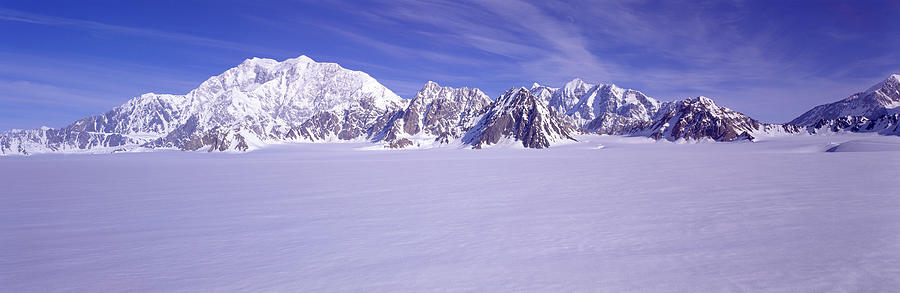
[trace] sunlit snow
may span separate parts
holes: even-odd
[[[501,148],[478,150],[448,148],[382,151],[365,150],[370,144],[283,144],[244,154],[169,151],[104,155],[45,155],[0,158],[0,291],[5,292],[460,292],[900,292],[900,138],[868,135],[799,135],[736,143],[672,143],[614,136],[581,136],[580,142],[541,150]]]

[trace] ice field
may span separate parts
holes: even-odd
[[[672,143],[611,136],[584,136],[579,143],[542,150],[506,148],[467,150],[450,148],[389,151],[372,151],[359,144],[286,144],[244,154],[165,151],[103,155],[44,155],[0,158],[0,292],[572,292],[899,292],[900,280],[900,138],[865,135],[771,137],[755,143]]]

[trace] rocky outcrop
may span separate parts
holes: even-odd
[[[541,99],[533,95],[528,89],[520,88],[510,90],[493,103],[490,109],[480,118],[478,122],[463,138],[463,142],[468,144],[477,149],[505,142],[518,143],[527,148],[546,148],[555,143],[576,139],[571,136],[574,130],[560,120],[555,111],[547,107]]]
[[[386,143],[386,146],[393,148],[412,146],[415,140],[417,144],[446,144],[459,139],[471,128],[491,103],[489,97],[478,89],[443,87],[434,82],[429,81],[416,95],[410,102],[408,108],[395,113],[389,113],[380,121],[374,123],[373,127],[375,131],[371,137],[373,141]]]
[[[620,88],[613,84],[599,84],[595,85],[586,83],[580,79],[574,79],[566,84],[563,88],[553,88],[536,85],[532,85],[532,91],[539,91],[549,107],[572,118],[574,125],[586,132],[604,134],[619,134],[635,128],[643,127],[650,123],[653,115],[657,112],[661,103],[638,91]]]
[[[900,135],[900,112],[893,114],[884,114],[874,118],[870,118],[863,116],[847,116],[834,119],[823,119],[814,124],[807,127],[808,132],[812,134],[830,132],[857,132],[876,133],[884,135]]]
[[[589,84],[579,79],[574,79],[561,88],[552,88],[534,84],[531,89],[538,91],[550,108],[564,112],[571,124],[583,134],[642,135],[656,139],[675,140],[694,140],[709,139],[717,141],[727,141],[747,139],[753,139],[755,134],[778,133],[799,133],[800,128],[787,125],[761,123],[741,113],[716,105],[710,98],[702,97],[671,102],[660,102],[636,90],[624,89],[611,84]]]
[[[696,98],[673,102],[665,103],[654,117],[653,124],[642,129],[635,129],[635,133],[644,133],[650,137],[656,139],[677,140],[681,139],[690,140],[711,139],[717,141],[750,140],[754,139],[753,134],[763,129],[764,124],[741,113],[722,107],[717,106],[712,100],[702,96]]]
[[[354,104],[342,110],[325,111],[314,115],[298,126],[291,129],[286,138],[302,141],[313,142],[361,141],[372,135],[373,129],[373,124],[396,112],[397,110],[382,110],[363,104]]]

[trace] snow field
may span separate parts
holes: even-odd
[[[232,291],[355,292],[573,292],[898,292],[900,280],[900,151],[884,151],[884,144],[900,144],[900,138],[855,135],[774,137],[755,143],[671,143],[613,136],[578,137],[581,142],[542,150],[493,148],[482,150],[440,149],[365,151],[366,144],[284,144],[245,154],[164,152],[103,155],[46,155],[0,158],[0,292],[228,292]],[[825,150],[848,142],[854,151],[829,153]],[[877,145],[879,151],[867,151],[867,145]]]

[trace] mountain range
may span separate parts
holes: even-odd
[[[271,59],[252,58],[204,82],[185,95],[146,93],[102,114],[83,118],[65,127],[7,131],[0,134],[0,155],[48,153],[101,153],[163,149],[219,151],[247,151],[283,142],[371,142],[389,148],[425,148],[441,146],[465,147],[478,149],[497,145],[542,148],[576,141],[577,134],[598,134],[644,136],[659,140],[705,140],[720,141],[752,140],[765,135],[834,132],[872,132],[889,135],[900,135],[900,75],[893,75],[875,86],[840,101],[815,107],[789,123],[781,124],[762,123],[742,113],[717,105],[713,100],[703,96],[674,101],[661,102],[635,90],[621,88],[611,84],[589,84],[577,78],[558,88],[535,84],[530,87],[513,87],[493,101],[479,89],[443,87],[429,80],[410,100],[402,98],[364,72],[350,70],[333,63],[316,62],[305,56],[279,62]]]

